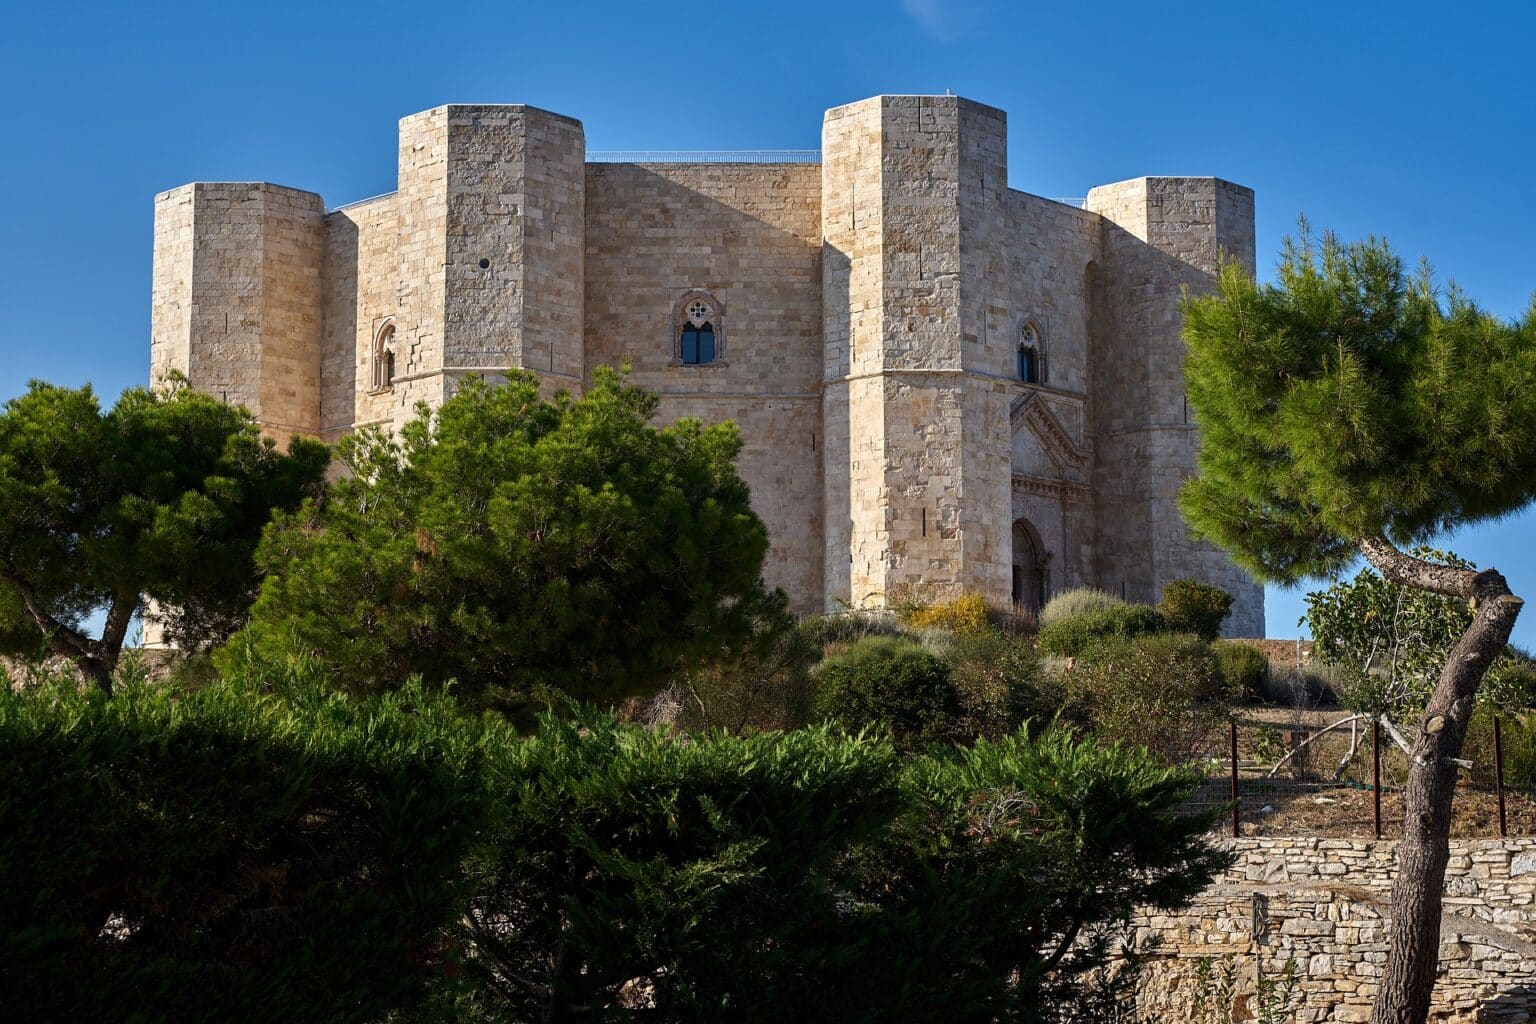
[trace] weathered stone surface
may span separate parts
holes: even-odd
[[[1215,178],[1142,178],[1092,190],[1086,210],[1008,188],[1005,113],[955,96],[882,96],[826,111],[821,164],[588,164],[580,122],[524,105],[446,105],[401,120],[398,191],[327,213],[316,195],[266,184],[190,184],[157,197],[151,371],[181,370],[200,388],[249,405],[273,434],[311,433],[332,441],[368,423],[397,428],[419,403],[440,404],[466,375],[531,369],[549,389],[581,390],[597,366],[630,362],[636,382],[661,395],[661,418],[735,419],[746,441],[740,468],[773,538],[766,574],[803,612],[981,592],[994,603],[1033,607],[1055,590],[1090,583],[1146,601],[1174,576],[1205,578],[1234,592],[1233,635],[1262,636],[1262,591],[1216,550],[1191,540],[1173,503],[1179,482],[1193,470],[1195,435],[1183,405],[1178,307],[1181,288],[1209,289],[1220,251],[1253,263],[1253,193]],[[697,294],[714,304],[720,359],[686,366],[675,351],[680,304]],[[1036,381],[1019,381],[1019,347],[1026,338],[1035,349]],[[387,338],[394,379],[379,384],[379,338]]]
[[[1256,976],[1275,978],[1292,962],[1298,977],[1298,1004],[1289,1019],[1300,1021],[1366,1021],[1386,959],[1384,925],[1395,862],[1396,842],[1268,838],[1226,841],[1238,857],[1232,869],[1183,912],[1149,911],[1134,920],[1139,944],[1159,943],[1138,994],[1149,1020],[1187,1020],[1196,991],[1195,968],[1201,958],[1232,954],[1237,957],[1242,991],[1252,993]],[[1442,927],[1440,972],[1430,1019],[1441,1024],[1481,1024],[1488,1021],[1536,1020],[1536,873],[1515,871],[1515,864],[1536,859],[1536,839],[1453,841],[1446,891],[1462,891],[1474,868],[1487,868],[1474,883],[1479,897],[1448,902]],[[1265,881],[1278,861],[1286,864],[1289,879],[1278,884]]]

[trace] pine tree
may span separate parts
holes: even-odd
[[[1449,530],[1507,516],[1536,496],[1536,302],[1518,323],[1491,316],[1454,288],[1440,295],[1427,265],[1411,276],[1383,239],[1343,245],[1332,234],[1315,241],[1303,222],[1301,236],[1285,244],[1275,284],[1258,284],[1233,263],[1223,267],[1216,293],[1184,302],[1188,399],[1202,431],[1197,473],[1181,494],[1181,507],[1194,532],[1225,547],[1238,562],[1262,579],[1284,583],[1338,574],[1360,555],[1386,579],[1469,602],[1476,613],[1444,663],[1412,741],[1405,828],[1393,890],[1388,960],[1372,1018],[1374,1024],[1422,1024],[1427,1016],[1437,965],[1442,891],[1458,757],[1479,685],[1488,667],[1505,646],[1522,604],[1498,571],[1434,564],[1408,552]]]
[[[0,410],[0,651],[27,656],[58,655],[72,659],[85,676],[107,692],[132,619],[152,599],[164,609],[171,638],[185,648],[220,642],[244,621],[259,584],[253,553],[273,509],[295,509],[306,495],[317,491],[330,458],[326,447],[315,441],[297,438],[284,453],[262,435],[251,413],[174,383],[165,392],[132,387],[105,413],[89,386],[73,390],[36,381]],[[101,615],[101,636],[89,636],[88,626]]]

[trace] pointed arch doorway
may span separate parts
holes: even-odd
[[[1019,518],[1013,524],[1012,602],[1016,611],[1037,616],[1050,594],[1049,565],[1050,555],[1045,549],[1038,532],[1027,519]]]

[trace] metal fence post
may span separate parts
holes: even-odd
[[[1494,715],[1493,720],[1494,753],[1495,771],[1495,783],[1498,811],[1499,832],[1500,838],[1507,838],[1507,828],[1506,805],[1503,772],[1503,758],[1501,728],[1501,723],[1499,715]]]
[[[1374,835],[1377,840],[1382,839],[1382,812],[1380,756],[1381,740],[1381,726],[1379,717],[1373,719],[1372,742],[1372,760],[1373,782],[1372,786],[1373,804]]]
[[[1235,720],[1229,720],[1230,746],[1230,769],[1232,809],[1232,838],[1239,838],[1241,834],[1239,787],[1238,764],[1238,739],[1237,724]]]

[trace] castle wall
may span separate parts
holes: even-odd
[[[596,366],[630,362],[635,383],[659,395],[662,424],[685,416],[738,422],[745,445],[738,465],[773,539],[764,573],[804,611],[939,599],[974,590],[1003,605],[1026,575],[1053,591],[1086,583],[1152,601],[1167,580],[1187,575],[1221,584],[1237,597],[1231,632],[1262,634],[1262,592],[1219,551],[1191,540],[1174,503],[1179,483],[1193,470],[1196,434],[1183,402],[1178,291],[1210,288],[1219,250],[1253,261],[1252,192],[1213,178],[1144,178],[1092,190],[1087,211],[1007,188],[1005,114],[955,96],[881,96],[826,112],[822,164],[587,164],[580,122],[523,105],[448,105],[401,119],[398,192],[324,214],[318,195],[268,185],[194,184],[157,197],[152,375],[179,368],[200,388],[250,406],[273,434],[314,433],[332,442],[364,424],[399,428],[422,402],[436,407],[472,372],[496,381],[514,367],[534,371],[547,390],[582,390]],[[684,366],[673,349],[680,307],[693,289],[719,303],[718,359]],[[1039,382],[1018,381],[1017,347],[1027,322],[1042,338]],[[374,340],[386,323],[393,327],[393,383],[375,388]]]
[[[820,409],[821,321],[820,171],[814,164],[625,164],[589,164],[586,177],[585,330],[587,369],[630,363],[633,382],[660,396],[659,422],[669,423],[687,415],[710,423],[733,419],[745,443],[737,468],[751,489],[753,506],[769,528],[771,547],[764,574],[770,584],[785,588],[800,611],[820,611],[822,590],[821,484],[818,447],[823,444]],[[674,310],[686,292],[707,290],[723,307],[723,353],[715,363],[684,366],[673,357]]]
[[[447,110],[446,246],[442,368],[450,378],[479,370],[490,376],[513,367],[535,371],[549,390],[581,388],[583,370],[582,309],[585,238],[585,149],[583,129],[575,120],[522,105],[450,106]]]
[[[1226,625],[1229,635],[1262,636],[1262,590],[1218,549],[1191,537],[1175,503],[1182,481],[1194,472],[1198,433],[1184,397],[1181,321],[1177,306],[1181,289],[1209,292],[1223,251],[1253,266],[1253,192],[1215,178],[1143,178],[1091,190],[1087,206],[1105,217],[1102,305],[1092,347],[1094,399],[1092,417],[1096,459],[1094,480],[1098,514],[1095,574],[1101,585],[1138,601],[1155,601],[1163,585],[1173,578],[1192,577],[1221,585],[1235,596],[1233,612]]]
[[[196,183],[157,196],[154,313],[151,346],[151,373],[155,378],[172,369],[185,373],[197,389],[249,407],[276,437],[318,433],[323,242],[323,204],[316,194],[263,183]]]
[[[363,425],[389,425],[396,420],[397,408],[393,391],[373,388],[372,341],[387,319],[396,316],[401,288],[399,278],[400,214],[395,193],[333,211],[326,219],[326,240],[321,405],[321,438],[330,443]],[[404,331],[404,324],[397,321],[397,330]]]
[[[1036,429],[1026,425],[1013,430],[1013,482],[1011,507],[1013,519],[1024,519],[1038,531],[1050,556],[1045,572],[1051,592],[1092,583],[1094,506],[1090,489],[1091,439],[1086,432],[1090,381],[1090,267],[1100,255],[1101,219],[1091,212],[1014,190],[1006,192],[1008,295],[998,331],[1006,340],[1004,373],[1016,375],[1015,354],[1026,323],[1034,322],[1043,337],[1042,384],[1019,393],[1036,392],[1071,443],[1047,448]]]

